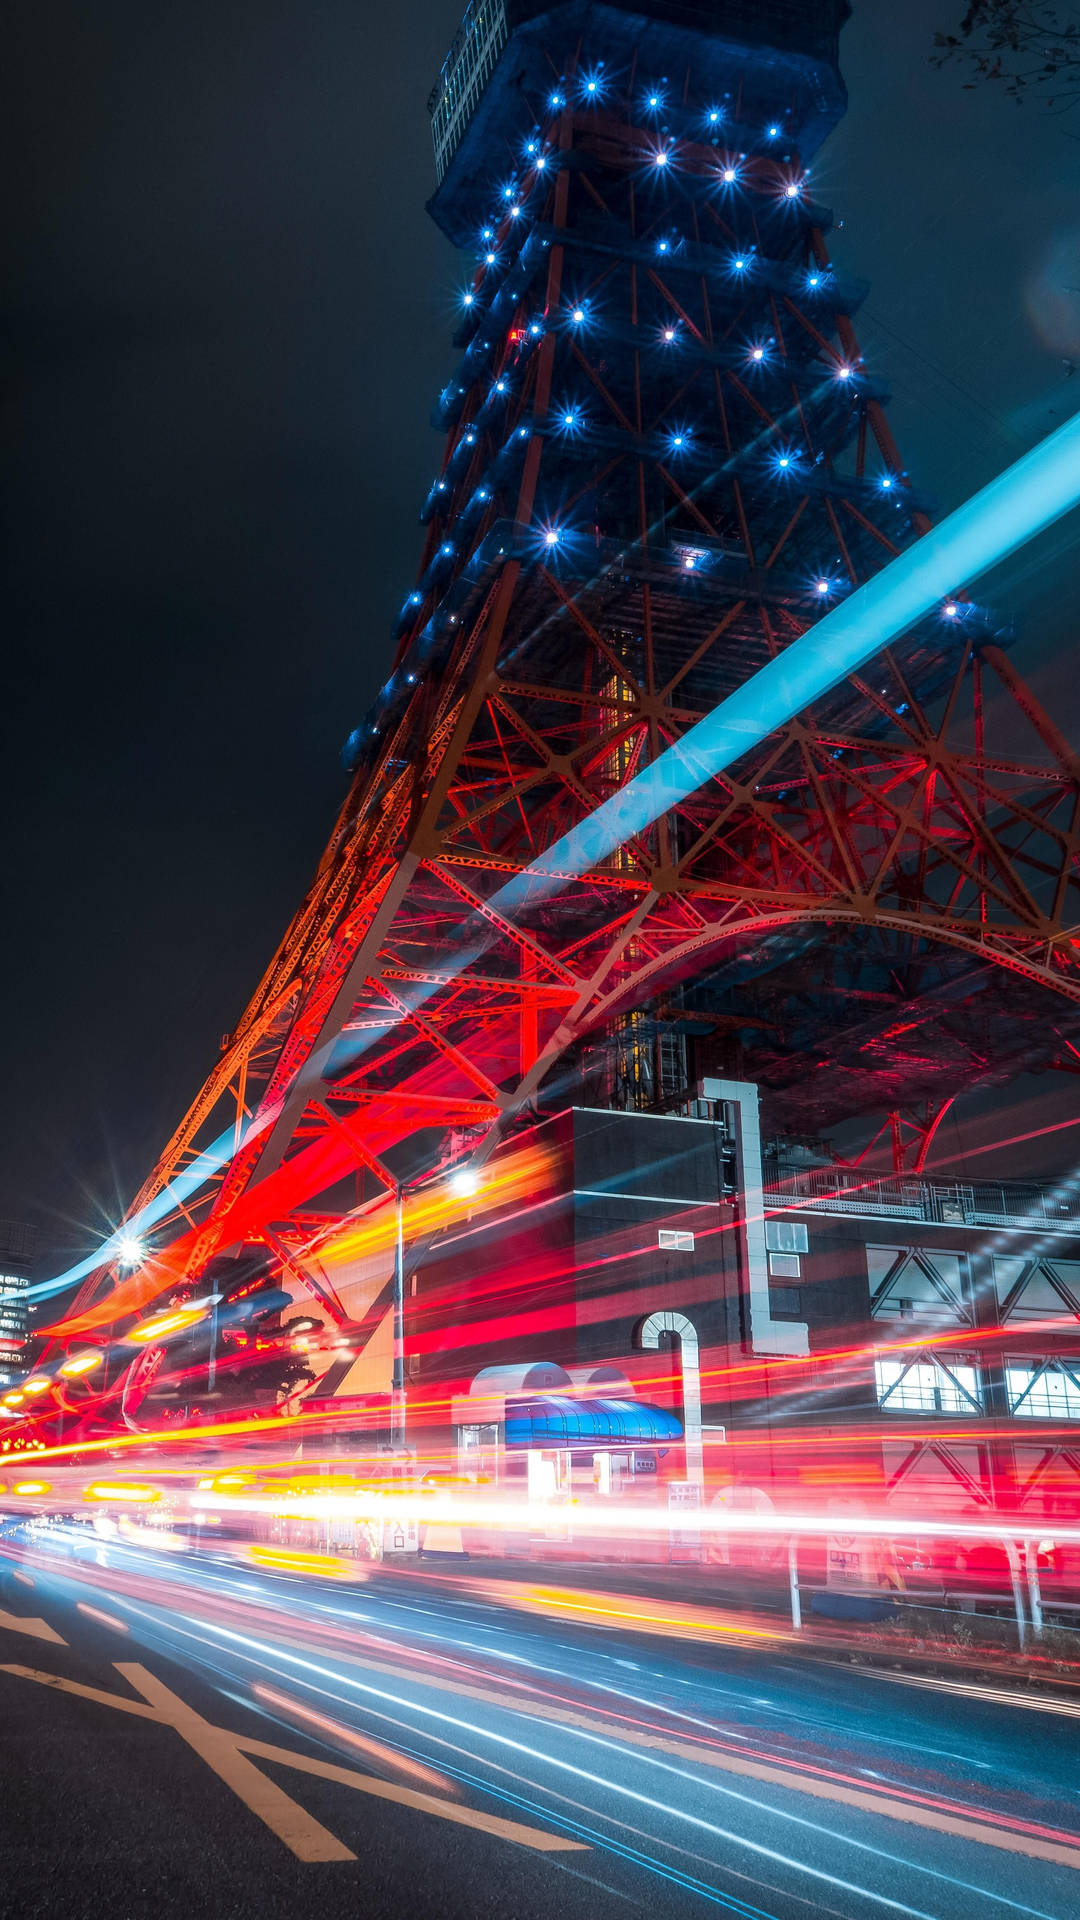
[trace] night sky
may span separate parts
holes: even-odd
[[[458,21],[460,0],[414,0],[378,10],[360,0],[191,0],[167,9],[129,0],[15,0],[6,50],[15,209],[5,309],[8,409],[4,474],[8,715],[4,740],[6,874],[3,958],[7,1045],[0,1214],[40,1223],[43,1274],[86,1252],[117,1217],[216,1057],[307,884],[345,786],[338,750],[385,674],[391,617],[411,583],[419,551],[418,509],[440,455],[427,415],[452,362],[448,333],[463,270],[423,210],[433,182],[425,100]],[[858,328],[869,366],[893,388],[892,423],[909,470],[948,510],[1080,404],[1080,202],[1080,111],[1056,118],[930,68],[933,28],[955,25],[960,0],[859,0],[841,45],[852,108],[813,168],[815,196],[836,209],[835,257],[874,283]],[[1074,738],[1080,738],[1075,621],[1065,594],[1076,516],[979,590],[1022,627],[1015,658]],[[1007,1122],[1021,1130],[1070,1115],[1080,1084],[1053,1077],[1018,1085]],[[1080,1150],[1068,1130],[1008,1165],[1064,1170]],[[977,1116],[949,1152],[987,1137],[1001,1114]]]

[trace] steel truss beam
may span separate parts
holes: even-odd
[[[499,890],[814,622],[818,578],[857,584],[925,529],[865,368],[814,211],[782,199],[798,159],[757,164],[738,205],[718,197],[717,150],[687,142],[663,177],[646,177],[631,104],[559,113],[542,132],[551,172],[520,183],[545,265],[513,294],[512,265],[527,236],[505,216],[491,245],[500,267],[477,269],[472,339],[397,662],[312,888],[217,1065],[138,1196],[135,1210],[166,1188],[207,1128],[233,1125],[239,1150],[200,1194],[143,1296],[252,1234],[296,1251],[290,1220],[333,1211],[335,1186],[364,1165],[390,1186],[403,1142],[432,1123],[468,1131],[473,1146],[535,1102],[552,1067],[632,1013],[693,995],[707,973],[725,996],[715,1024],[784,1035],[796,999],[813,1031],[826,1032],[808,953],[888,940],[915,976],[925,954],[953,954],[953,983],[990,971],[1036,1011],[1080,1009],[1080,761],[1001,652],[978,608],[928,621],[593,869],[507,913]],[[882,1109],[911,1112],[927,1091],[887,1010],[874,1035]],[[757,1005],[738,970],[747,951],[767,955],[776,1006]],[[941,998],[901,986],[932,1051]],[[88,1285],[76,1308],[108,1315],[113,1275]],[[613,236],[604,252],[575,245],[591,218]],[[941,1089],[921,1131],[921,1162],[944,1107]],[[753,245],[754,271],[735,274],[731,248]],[[596,314],[595,338],[566,317],[578,309]],[[683,236],[661,271],[660,237]],[[1058,1058],[1072,1045],[1063,1031],[1046,1043]]]

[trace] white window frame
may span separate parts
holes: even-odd
[[[1052,1419],[1080,1421],[1080,1363],[1070,1363],[1061,1356],[1047,1356],[1040,1359],[1029,1358],[1023,1361],[1011,1361],[1008,1357],[1005,1364],[1006,1384],[1011,1415],[1017,1418]],[[1053,1375],[1061,1376],[1063,1380],[1060,1402],[1056,1402],[1048,1386],[1039,1387]],[[1021,1376],[1027,1375],[1026,1381],[1021,1385]]]
[[[770,1252],[768,1256],[770,1276],[775,1278],[792,1279],[801,1279],[801,1260],[799,1254]]]
[[[772,1218],[764,1221],[766,1248],[771,1252],[801,1254],[808,1252],[808,1229],[804,1222]]]
[[[693,1252],[695,1248],[695,1235],[689,1231],[659,1228],[658,1233],[658,1247],[663,1250],[681,1252]]]
[[[978,1417],[983,1413],[977,1371],[974,1364],[961,1358],[920,1352],[905,1360],[879,1359],[875,1361],[875,1377],[879,1409],[888,1412],[939,1414]]]

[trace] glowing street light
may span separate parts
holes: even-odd
[[[323,1324],[321,1320],[313,1316],[302,1316],[291,1319],[288,1323],[286,1329],[289,1333],[298,1335],[309,1334],[320,1330]]]
[[[132,1235],[123,1235],[116,1244],[115,1257],[120,1264],[129,1268],[139,1267],[146,1255],[142,1242]]]
[[[150,1504],[161,1499],[160,1490],[150,1485],[106,1482],[96,1482],[87,1487],[83,1496],[86,1501],[103,1502],[122,1504]]]
[[[102,1353],[95,1349],[89,1349],[72,1355],[62,1363],[59,1369],[60,1375],[66,1378],[78,1378],[90,1372],[102,1363],[103,1357]]]
[[[128,1342],[146,1344],[186,1330],[204,1318],[207,1310],[204,1304],[157,1313],[134,1327],[126,1336]]]

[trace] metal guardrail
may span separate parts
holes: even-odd
[[[855,1169],[783,1167],[783,1163],[766,1171],[765,1200],[769,1210],[812,1208],[817,1211],[917,1220],[940,1225],[1015,1227],[1080,1236],[1080,1203],[1062,1198],[1058,1189],[1030,1183],[962,1182],[934,1182],[926,1180],[868,1176]]]
[[[1019,1647],[1023,1652],[1030,1638],[1040,1640],[1044,1630],[1044,1610],[1080,1612],[1080,1604],[1044,1598],[1039,1573],[1036,1539],[1018,1535],[1013,1539],[1000,1542],[1009,1562],[1010,1592],[982,1594],[968,1590],[942,1592],[945,1612],[949,1599],[988,1600],[1013,1607]],[[798,1536],[788,1536],[788,1579],[791,1618],[794,1631],[802,1630],[802,1598],[804,1593],[833,1593],[878,1600],[891,1599],[902,1612],[904,1607],[927,1608],[932,1596],[870,1586],[829,1587],[818,1582],[803,1584],[800,1579],[798,1560],[800,1543]]]
[[[472,0],[428,99],[437,177],[441,181],[509,34],[505,0]]]

